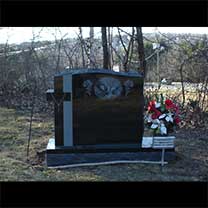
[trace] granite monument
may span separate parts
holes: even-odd
[[[54,76],[54,89],[47,90],[47,101],[54,101],[55,115],[55,138],[50,138],[47,148],[47,162],[48,166],[65,165],[80,162],[92,162],[127,159],[136,159],[141,158],[141,154],[137,154],[142,150],[143,126],[143,111],[144,107],[143,88],[143,77],[141,73],[135,71],[127,72],[115,72],[111,70],[101,69],[77,69],[72,70],[66,70]]]

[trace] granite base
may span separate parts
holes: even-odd
[[[136,145],[129,144],[126,150],[123,148],[121,152],[118,151],[118,148],[109,148],[109,150],[105,144],[105,149],[100,148],[97,153],[92,147],[94,151],[90,152],[90,149],[86,149],[80,148],[55,148],[54,140],[50,139],[47,147],[46,156],[46,162],[48,167],[59,166],[78,164],[89,163],[95,163],[115,161],[119,161],[123,160],[128,161],[136,161],[140,160],[151,161],[161,161],[161,150],[157,150],[150,148],[140,148]],[[165,161],[172,161],[176,159],[176,155],[174,149],[167,149],[165,155]]]

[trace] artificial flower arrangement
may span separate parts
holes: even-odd
[[[173,132],[174,129],[180,122],[179,107],[169,99],[164,100],[162,93],[160,99],[150,101],[148,105],[144,121],[145,121],[146,126],[152,130],[153,135],[167,135],[172,132]]]

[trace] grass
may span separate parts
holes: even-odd
[[[154,94],[160,95],[162,93],[165,98],[168,99],[172,99],[172,100],[177,102],[178,104],[183,102],[183,97],[180,85],[174,88],[170,89],[168,88],[172,86],[161,85],[163,86],[158,91],[156,87],[150,88],[145,88],[144,86],[144,95],[153,96],[155,100]],[[201,92],[197,92],[197,90],[195,89],[185,89],[185,103],[187,104],[190,100],[193,101],[199,101],[199,96],[200,95],[202,99],[204,96],[204,104],[203,109],[204,111],[208,111],[208,94]],[[201,100],[200,100],[201,103],[203,101]]]
[[[161,170],[160,165],[148,164],[129,164],[115,165],[97,166],[56,170],[47,168],[42,160],[38,157],[37,152],[46,148],[48,140],[53,135],[53,118],[43,114],[35,114],[33,124],[29,162],[27,161],[26,154],[29,124],[29,114],[25,112],[16,111],[12,109],[0,108],[0,180],[3,181],[208,181],[208,154],[207,150],[208,140],[208,134],[206,130],[182,130],[176,133],[176,152],[178,156],[176,161],[170,163]]]

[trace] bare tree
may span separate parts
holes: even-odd
[[[37,94],[36,95],[37,88],[36,81],[34,87],[33,85],[32,93],[31,104],[30,113],[29,128],[28,133],[29,131],[28,135],[28,139],[27,150],[27,161],[29,161],[29,160],[30,144],[32,136],[32,125],[34,113],[35,106],[36,102],[36,98]]]
[[[108,49],[107,34],[106,27],[101,27],[102,38],[103,54],[103,68],[107,69],[111,68],[108,66],[110,65],[109,62],[109,54]]]
[[[131,63],[132,58],[134,50],[134,42],[135,38],[134,40],[135,33],[135,29],[136,28],[132,27],[132,33],[130,37],[129,47],[129,51],[131,47],[131,51],[129,53],[129,58],[128,62]]]
[[[94,53],[93,50],[93,46],[92,48],[93,44],[94,34],[94,29],[92,30],[91,28],[91,32],[90,36],[91,36],[89,39],[89,44],[88,43],[83,37],[82,32],[81,26],[80,29],[81,33],[77,34],[78,35],[78,39],[79,39],[81,44],[80,48],[81,46],[82,57],[83,67],[97,67],[97,65],[95,61],[95,58],[93,54]],[[86,65],[85,58],[85,54],[87,57],[87,63]],[[92,45],[91,42],[92,41]],[[90,39],[93,39],[91,40]]]
[[[80,43],[81,47],[82,59],[82,65],[85,69],[86,64],[85,63],[84,50],[84,42],[83,38],[82,29],[83,28],[79,27],[79,37],[81,44]]]
[[[140,72],[141,70],[144,74],[145,77],[146,73],[146,63],[144,49],[143,36],[142,32],[142,28],[140,27],[136,27],[137,35],[136,33],[137,37],[138,47],[138,51],[140,66]]]
[[[93,45],[94,41],[94,27],[90,27],[90,36],[89,40],[90,44],[89,49],[89,64],[91,69],[94,65],[94,61],[92,60],[95,60],[94,55],[94,50],[93,52],[94,47],[93,49],[94,43]]]
[[[111,31],[111,27],[108,27],[108,44],[109,58],[109,66],[112,70],[114,64],[113,53],[111,45],[112,45],[113,39],[113,27]]]
[[[134,39],[134,35],[135,31],[133,26],[132,28],[132,34],[130,35],[130,39],[128,43],[128,46],[126,47],[122,37],[121,35],[120,28],[118,28],[118,32],[121,43],[121,44],[123,47],[125,54],[124,54],[122,63],[123,65],[124,71],[129,71],[129,64],[132,58],[133,53]]]
[[[174,44],[174,50],[177,51],[177,57],[175,54],[174,58],[175,57],[177,61],[176,67],[178,70],[180,77],[181,86],[182,98],[182,105],[183,107],[186,102],[186,97],[185,90],[184,77],[186,70],[185,72],[184,68],[193,61],[196,63],[197,63],[200,58],[203,57],[205,61],[207,60],[208,62],[206,51],[207,51],[206,47],[201,49],[200,48],[195,42],[195,45],[192,41],[188,40],[190,39],[190,35],[189,38],[185,35],[181,35],[177,37],[180,38],[180,41],[176,41],[176,36],[174,36],[171,38],[164,34],[158,31],[159,34],[163,37],[167,39],[170,43]],[[200,77],[199,73],[198,76],[199,77]],[[204,76],[205,78],[207,77],[205,76]],[[199,97],[201,96],[200,94]]]
[[[66,56],[68,60],[68,65],[71,69],[72,68],[74,67],[73,58],[74,55],[78,47],[77,48],[77,43],[75,43],[70,49],[69,47],[66,40],[65,40],[63,44],[63,49]]]

